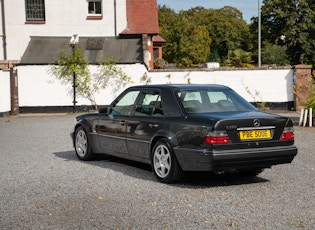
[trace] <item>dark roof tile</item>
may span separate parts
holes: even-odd
[[[100,55],[105,55],[108,57],[115,57],[119,63],[143,63],[143,55],[141,39],[140,38],[128,39],[120,39],[113,37],[79,37],[79,44],[85,54],[88,58],[91,64],[98,64],[98,59]],[[70,37],[49,37],[33,36],[30,41],[27,48],[22,56],[20,64],[55,64],[58,58],[58,53],[62,50],[69,51],[70,53],[71,49],[69,45]]]

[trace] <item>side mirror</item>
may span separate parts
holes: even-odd
[[[110,112],[110,107],[101,107],[103,108],[99,108],[99,113],[106,114],[108,114],[109,110]]]

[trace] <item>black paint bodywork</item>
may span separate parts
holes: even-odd
[[[285,127],[293,127],[293,123],[289,118],[273,114],[259,112],[253,107],[245,111],[241,111],[206,113],[186,113],[182,105],[176,96],[176,92],[183,90],[214,89],[232,90],[227,87],[216,85],[145,85],[131,87],[126,90],[109,106],[98,113],[81,115],[77,117],[77,123],[73,132],[81,125],[85,130],[93,153],[98,154],[106,154],[150,164],[151,152],[154,145],[159,139],[164,138],[168,139],[173,149],[180,166],[185,171],[206,171],[239,170],[266,168],[277,164],[290,163],[298,152],[293,140],[279,140]],[[133,90],[153,90],[159,91],[162,96],[163,116],[157,117],[145,117],[137,116],[132,113],[128,115],[114,115],[110,113],[112,106],[127,92]],[[238,128],[252,128],[254,119],[259,119],[261,127],[272,127],[272,139],[256,141],[241,141],[238,135]],[[213,145],[204,142],[204,137],[209,133],[224,130],[228,135],[232,143]]]

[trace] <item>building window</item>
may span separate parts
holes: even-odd
[[[159,49],[160,48],[153,48],[154,60],[158,59],[159,57],[160,59]]]
[[[101,1],[88,1],[88,13],[94,15],[101,15],[102,13]]]
[[[27,0],[25,1],[26,13],[26,21],[29,22],[44,22],[45,20],[45,4],[44,0]]]
[[[88,12],[87,19],[102,19],[102,2],[101,0],[97,0],[91,1],[93,0],[87,0],[88,6]]]

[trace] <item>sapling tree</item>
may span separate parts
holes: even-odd
[[[98,65],[97,72],[92,74],[89,68],[90,64],[87,58],[80,48],[80,46],[72,47],[72,52],[69,53],[63,50],[59,52],[58,56],[57,65],[52,65],[50,70],[53,75],[64,84],[70,85],[75,84],[77,94],[82,97],[88,99],[97,111],[98,107],[95,96],[100,90],[105,89],[109,85],[114,86],[117,91],[121,87],[126,85],[127,83],[131,82],[131,78],[125,74],[123,70],[118,66],[117,66],[115,58],[107,58],[106,60],[101,58],[101,60]],[[73,73],[75,73],[75,83],[73,77]]]

